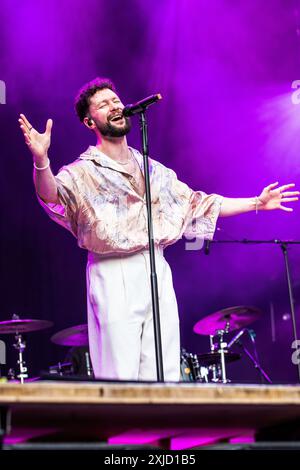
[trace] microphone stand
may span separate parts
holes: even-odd
[[[140,113],[140,126],[142,141],[142,146],[144,169],[147,214],[148,230],[149,250],[150,258],[150,275],[151,287],[152,305],[153,315],[154,335],[156,359],[157,381],[160,382],[164,382],[164,380],[161,334],[158,290],[157,277],[155,259],[155,247],[153,231],[153,225],[151,205],[151,192],[150,187],[149,162],[147,123],[144,109]]]
[[[284,256],[286,274],[288,286],[289,298],[290,307],[293,326],[293,331],[294,339],[296,346],[298,343],[298,336],[297,331],[295,311],[294,304],[294,298],[292,285],[290,271],[288,253],[288,245],[300,245],[300,241],[286,240],[284,241],[275,239],[273,240],[252,240],[245,239],[241,240],[214,240],[210,241],[210,244],[220,243],[223,244],[228,243],[251,244],[274,244],[280,245]],[[297,365],[298,373],[298,379],[300,383],[300,360]]]
[[[239,339],[238,343],[243,349],[244,351],[253,363],[256,370],[257,369],[260,373],[262,377],[264,377],[267,382],[271,384],[272,382],[271,380],[263,369],[259,363],[252,355],[240,340]]]

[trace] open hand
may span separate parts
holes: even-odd
[[[35,130],[24,114],[20,114],[19,123],[25,139],[25,143],[27,144],[31,151],[34,157],[35,161],[41,161],[47,157],[47,153],[50,146],[51,138],[51,132],[53,121],[50,119],[47,120],[45,132],[41,133]]]
[[[284,203],[298,201],[298,196],[300,193],[299,191],[287,191],[288,189],[293,188],[296,184],[289,184],[283,185],[277,188],[278,182],[271,184],[263,189],[262,193],[258,197],[260,210],[267,210],[280,209],[288,212],[292,212],[293,210],[292,208],[281,205]]]

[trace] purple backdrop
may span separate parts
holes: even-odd
[[[53,320],[54,329],[26,335],[29,348],[26,354],[32,376],[63,358],[67,350],[49,343],[50,336],[61,329],[85,322],[85,252],[78,249],[71,235],[47,219],[34,196],[31,158],[18,127],[18,114],[23,111],[41,131],[48,117],[54,120],[53,135],[50,156],[54,171],[73,160],[94,140],[92,134],[81,126],[73,110],[74,95],[82,84],[98,75],[109,76],[114,80],[124,102],[130,102],[159,91],[164,99],[149,111],[151,155],[176,171],[179,177],[193,188],[235,197],[254,196],[266,185],[274,181],[299,183],[300,109],[292,82],[300,78],[300,2],[296,0],[217,0],[209,1],[162,0],[159,4],[142,0],[102,0],[37,2],[28,0],[13,8],[10,0],[3,0],[0,36],[0,79],[6,83],[6,104],[0,104],[2,165],[1,180],[2,201],[1,260],[1,320],[8,319],[15,312],[22,316]],[[291,361],[292,332],[283,257],[279,246],[212,245],[209,257],[201,251],[186,251],[184,239],[168,249],[166,255],[172,267],[182,323],[182,345],[191,352],[209,352],[208,338],[195,335],[191,329],[197,321],[218,309],[240,304],[257,306],[263,310],[263,317],[254,325],[262,363],[275,382],[297,382],[297,370]],[[300,239],[299,205],[292,214],[282,212],[251,214],[219,220],[216,239]],[[258,381],[257,375],[247,358],[229,366],[228,375],[234,381]],[[289,250],[297,312],[299,318],[300,282],[300,247],[294,246]],[[136,124],[128,141],[132,146],[141,147]],[[15,354],[9,346],[9,367],[14,366]],[[272,334],[270,312],[273,308],[275,323]],[[2,337],[10,345],[12,337]]]

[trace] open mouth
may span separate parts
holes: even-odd
[[[111,118],[109,119],[111,123],[112,122],[121,122],[119,121],[123,120],[123,118],[122,114],[117,114],[115,115]]]

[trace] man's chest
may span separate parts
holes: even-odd
[[[140,169],[137,170],[130,175],[128,175],[128,179],[133,189],[140,197],[144,198],[145,192],[145,181],[144,176]],[[127,175],[124,176],[127,177]]]

